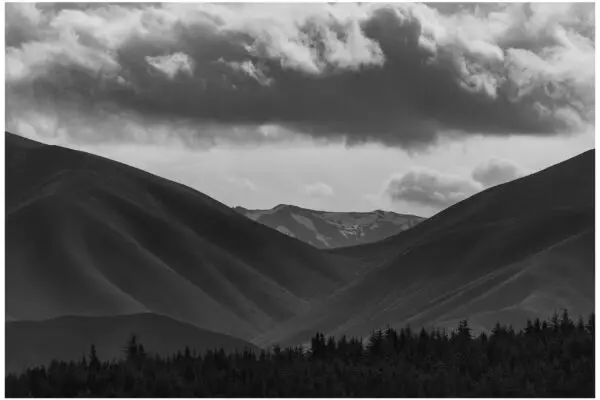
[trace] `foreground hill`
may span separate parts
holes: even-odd
[[[343,256],[324,253],[309,245],[250,220],[224,205],[190,188],[101,157],[60,147],[44,145],[6,132],[6,314],[9,321],[48,319],[66,315],[87,316],[109,316],[147,312],[157,313],[206,329],[248,340],[278,323],[307,310],[311,302],[328,294],[355,278],[363,266]]]
[[[457,334],[429,333],[406,329],[398,331],[391,329],[373,336],[365,347],[358,338],[325,338],[322,334],[311,337],[311,352],[305,352],[297,348],[284,348],[275,351],[228,354],[218,351],[207,352],[200,357],[182,350],[180,355],[168,358],[144,355],[131,342],[118,360],[107,362],[80,360],[74,364],[59,360],[46,367],[42,366],[6,376],[5,383],[6,397],[215,397],[344,398],[348,397],[395,398],[436,398],[593,397],[595,388],[594,369],[594,317],[576,322],[564,314],[548,321],[534,320],[521,331],[499,326],[489,335],[473,336],[464,322],[457,326]]]
[[[318,248],[336,248],[374,242],[378,241],[413,227],[425,219],[412,215],[405,215],[379,210],[371,212],[329,212],[312,210],[290,205],[279,205],[269,210],[248,210],[242,207],[234,208],[247,217],[288,235],[297,238]]]
[[[19,372],[28,367],[47,365],[53,360],[76,361],[90,354],[90,346],[94,343],[100,360],[110,360],[122,357],[125,344],[132,333],[137,334],[144,345],[146,351],[164,356],[174,354],[178,351],[182,351],[184,344],[201,353],[207,350],[222,348],[227,352],[241,352],[245,349],[257,350],[256,347],[245,341],[229,336],[197,328],[191,325],[176,321],[165,316],[148,313],[107,317],[85,317],[71,316],[42,321],[26,321],[10,322],[6,324],[6,372]]]
[[[490,330],[497,321],[518,326],[528,317],[544,316],[566,307],[573,315],[585,315],[594,311],[594,221],[594,154],[593,150],[532,175],[487,190],[449,208],[411,229],[377,243],[336,250],[337,254],[379,260],[380,265],[299,317],[292,319],[273,331],[256,339],[255,343],[262,345],[273,343],[296,343],[306,341],[314,331],[330,334],[367,335],[374,329],[388,325],[394,327],[410,324],[414,326],[454,326],[457,320],[467,318],[475,330]]]

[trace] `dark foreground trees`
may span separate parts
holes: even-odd
[[[465,320],[451,333],[421,330],[415,333],[408,328],[398,331],[391,329],[375,332],[366,345],[356,338],[341,337],[336,340],[317,333],[312,340],[309,352],[297,347],[283,349],[276,347],[271,351],[258,354],[248,351],[230,355],[218,349],[199,356],[186,347],[183,352],[166,358],[147,353],[133,336],[126,344],[122,361],[100,362],[93,347],[89,355],[76,362],[53,361],[49,366],[29,369],[19,375],[6,376],[6,397],[62,397],[85,396],[108,397],[438,397],[594,397],[594,317],[573,322],[566,313],[561,317],[556,316],[547,321],[529,321],[522,331],[516,332],[511,328],[497,325],[491,333],[473,337]]]

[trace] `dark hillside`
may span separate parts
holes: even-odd
[[[155,312],[208,329],[248,339],[307,309],[311,301],[330,293],[353,279],[363,266],[343,257],[323,253],[313,247],[245,218],[226,206],[190,188],[101,157],[60,147],[43,145],[6,132],[6,311],[12,320],[41,320],[65,315],[106,316],[144,312]]]
[[[444,326],[465,318],[472,318],[474,329],[489,330],[497,320],[506,323],[516,323],[528,317],[542,316],[567,307],[574,315],[594,312],[595,163],[593,150],[576,157],[529,176],[487,190],[471,197],[404,232],[377,243],[335,250],[329,252],[370,260],[378,265],[349,286],[311,309],[308,313],[297,317],[256,339],[256,344],[305,342],[315,329],[332,334],[367,335],[371,329],[387,325]]]

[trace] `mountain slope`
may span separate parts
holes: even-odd
[[[71,316],[42,321],[25,321],[11,322],[6,324],[6,366],[6,372],[18,372],[30,366],[48,365],[52,360],[76,360],[89,355],[91,344],[95,345],[100,360],[107,360],[122,357],[124,345],[131,335],[135,333],[147,352],[163,355],[170,355],[182,350],[186,345],[200,353],[210,349],[221,348],[228,352],[235,351],[242,351],[246,348],[254,351],[258,348],[245,341],[229,336],[197,328],[191,325],[179,322],[165,316],[147,313],[145,314],[125,315],[106,317],[83,317]]]
[[[101,157],[60,147],[44,145],[7,133],[6,140],[6,313],[13,320],[41,320],[66,315],[93,316],[154,312],[207,329],[249,339],[283,321],[308,309],[310,302],[332,292],[355,277],[364,266],[345,257],[321,252],[315,248],[248,219],[224,205],[190,188]]]
[[[311,210],[291,205],[280,205],[268,210],[248,210],[242,207],[236,207],[235,210],[251,219],[319,248],[336,248],[374,242],[378,241],[408,229],[421,222],[424,218],[411,215],[404,215],[379,210],[371,212],[331,212]]]
[[[527,177],[486,190],[442,212],[411,229],[377,243],[336,250],[331,252],[379,261],[379,266],[314,307],[307,313],[290,320],[278,328],[256,339],[255,343],[262,345],[277,342],[303,342],[316,330],[333,334],[368,335],[372,329],[388,325],[399,326],[409,323],[414,326],[453,326],[458,319],[469,318],[476,329],[490,329],[496,321],[518,324],[522,322],[524,316],[546,317],[555,310],[568,308],[574,316],[594,311],[594,211],[594,150]]]

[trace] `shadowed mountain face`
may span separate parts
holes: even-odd
[[[147,352],[164,355],[174,354],[187,346],[201,353],[207,350],[222,348],[227,352],[240,351],[245,349],[258,350],[255,346],[243,340],[198,328],[160,315],[147,313],[106,317],[83,317],[71,316],[42,321],[19,321],[6,323],[6,368],[6,372],[18,372],[28,367],[47,365],[53,360],[77,360],[89,355],[91,343],[95,345],[99,359],[104,361],[122,357],[126,340],[135,333]]]
[[[334,291],[356,277],[363,265],[343,256],[325,253],[244,217],[230,208],[192,189],[107,159],[60,147],[44,145],[6,133],[6,320],[43,320],[67,315],[88,316],[109,316],[147,312],[157,313],[203,328],[249,340],[278,323],[307,310],[311,302]]]
[[[330,212],[310,210],[290,205],[279,205],[269,210],[248,210],[242,207],[235,207],[237,211],[251,219],[317,247],[325,249],[350,246],[378,241],[408,229],[421,222],[424,218],[411,215],[404,215],[379,210],[371,212]]]
[[[411,229],[377,243],[335,250],[336,254],[378,260],[380,264],[306,313],[287,321],[278,328],[256,339],[255,343],[262,345],[278,342],[283,344],[304,342],[315,330],[330,334],[367,335],[374,329],[390,326],[456,326],[457,320],[467,318],[474,330],[490,330],[497,321],[517,327],[529,317],[545,317],[556,310],[569,309],[572,315],[584,315],[594,311],[594,205],[594,154],[592,150],[535,174],[484,191],[442,212]]]
[[[389,326],[456,326],[456,320],[468,318],[474,330],[488,330],[497,322],[519,326],[527,317],[544,316],[566,307],[574,316],[594,311],[594,150],[532,175],[486,190],[398,234],[373,243],[324,251],[266,226],[194,190],[113,161],[82,152],[41,144],[7,133],[6,138],[6,292],[7,348],[29,347],[47,357],[59,331],[78,332],[67,340],[79,345],[64,348],[64,355],[71,355],[96,337],[79,328],[80,324],[124,324],[138,330],[143,341],[148,329],[159,335],[150,340],[171,342],[182,335],[180,323],[250,341],[257,345],[302,343],[317,331],[329,334],[367,335],[374,329]],[[285,207],[294,221],[306,227],[310,220],[318,231],[314,211]],[[16,365],[37,361],[26,357],[10,361]],[[106,343],[107,347],[121,345],[127,336]],[[135,318],[151,318],[151,322],[137,323]],[[35,342],[47,330],[47,340]],[[73,316],[74,320],[56,318],[65,316]]]

